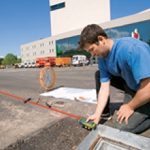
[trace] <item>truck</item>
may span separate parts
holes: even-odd
[[[72,65],[75,66],[84,66],[89,64],[89,62],[86,56],[84,55],[73,55],[72,58]]]
[[[43,67],[47,65],[51,66],[55,66],[55,57],[40,57],[42,58],[37,58],[36,61],[35,66],[38,67]]]
[[[71,64],[71,57],[59,57],[57,58],[56,56],[55,62],[56,66],[60,67],[63,66],[70,66]]]
[[[42,58],[37,58],[36,61],[36,67],[52,66],[59,66],[57,67],[66,66],[70,66],[72,62],[71,61],[71,57],[40,57]]]

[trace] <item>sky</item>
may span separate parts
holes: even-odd
[[[0,0],[0,57],[5,56],[9,53],[11,53],[15,55],[20,56],[20,45],[38,40],[41,38],[45,38],[51,35],[50,25],[49,8],[49,0]],[[144,10],[150,8],[150,0],[110,0],[111,4],[111,19],[114,19],[127,16]]]

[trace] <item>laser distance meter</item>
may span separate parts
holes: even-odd
[[[95,123],[92,121],[87,121],[89,122],[85,121],[88,119],[84,118],[80,118],[79,122],[82,126],[84,128],[89,130],[96,129],[96,123]]]

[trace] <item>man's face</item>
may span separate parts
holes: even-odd
[[[105,44],[102,43],[104,42],[97,42],[99,43],[88,44],[90,43],[85,44],[85,45],[84,49],[88,52],[91,53],[92,56],[105,57],[106,57],[106,56],[108,53],[107,46],[106,48]]]

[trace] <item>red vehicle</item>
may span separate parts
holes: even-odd
[[[40,67],[49,66],[54,66],[55,64],[55,57],[40,57],[42,58],[37,58],[36,61],[36,67]]]

